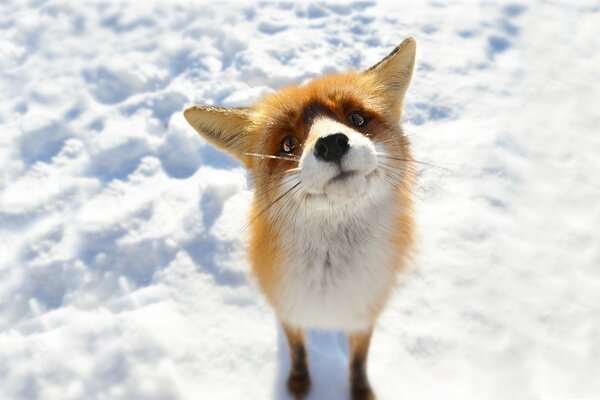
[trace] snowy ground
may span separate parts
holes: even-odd
[[[287,399],[282,387],[289,363],[275,319],[246,273],[244,217],[252,193],[241,165],[207,145],[185,123],[180,110],[188,103],[246,105],[270,90],[326,72],[371,66],[409,34],[418,39],[418,66],[407,100],[404,124],[411,137],[417,158],[451,170],[422,167],[418,197],[419,247],[412,266],[382,318],[374,338],[370,368],[371,380],[381,399],[600,399],[600,220],[600,6],[596,1],[491,3],[411,2],[403,7],[390,2],[217,4],[182,2],[24,1],[0,2],[0,399]],[[311,399],[346,399],[346,348],[339,333],[311,333],[310,358],[315,384]]]

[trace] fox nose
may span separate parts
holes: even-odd
[[[316,157],[324,161],[332,162],[339,161],[349,148],[349,139],[344,133],[335,133],[318,139],[315,144],[314,151]]]

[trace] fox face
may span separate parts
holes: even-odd
[[[266,123],[284,134],[283,138],[273,135],[268,147],[261,149],[290,160],[266,167],[268,180],[277,184],[280,180],[268,175],[272,172],[282,174],[283,182],[279,191],[292,190],[291,196],[294,201],[305,203],[308,208],[329,209],[330,205],[342,205],[374,194],[385,176],[378,167],[378,154],[384,154],[384,142],[391,142],[395,136],[401,139],[397,132],[388,132],[382,110],[385,104],[363,101],[368,89],[356,81],[358,77],[347,76],[331,76],[296,89],[302,90],[307,99],[294,105],[293,116],[280,119],[289,121],[287,128],[278,124]],[[297,94],[285,91],[268,101],[284,102],[286,97],[295,98]],[[276,164],[272,159],[270,164]],[[269,186],[266,181],[263,185]]]
[[[356,202],[383,195],[386,188],[391,190],[401,184],[403,170],[411,158],[408,143],[399,126],[403,98],[412,74],[414,63],[415,41],[408,38],[387,57],[363,73],[352,72],[325,76],[302,85],[292,86],[265,97],[250,108],[230,109],[196,106],[187,109],[184,114],[189,123],[203,136],[218,147],[228,152],[241,161],[250,169],[258,193],[263,193],[262,199],[272,201],[288,191],[291,200],[310,204],[317,209],[329,209],[331,205]]]
[[[366,356],[373,327],[412,245],[412,159],[409,143],[399,124],[403,102],[414,68],[416,42],[409,37],[379,63],[363,72],[353,71],[328,75],[300,85],[289,86],[265,97],[248,108],[222,108],[207,106],[193,106],[184,111],[185,118],[206,140],[237,158],[248,168],[255,186],[250,218],[249,254],[254,273],[260,287],[281,321],[291,349],[292,365],[288,388],[298,398],[303,398],[310,386],[302,332],[303,328],[336,329],[348,331],[351,355],[352,399],[374,399],[366,378]]]

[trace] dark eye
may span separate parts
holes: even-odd
[[[363,126],[366,124],[366,120],[364,116],[360,113],[356,112],[354,112],[349,115],[349,120],[352,125],[357,126]]]
[[[297,137],[293,136],[288,136],[283,139],[283,140],[281,144],[281,151],[285,153],[290,153],[294,152],[298,145],[299,141]]]

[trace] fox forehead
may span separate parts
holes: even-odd
[[[265,97],[255,105],[254,117],[256,125],[272,126],[278,123],[287,124],[300,121],[308,125],[316,117],[322,114],[332,117],[341,111],[362,110],[370,110],[374,112],[383,112],[385,108],[385,102],[377,83],[359,73],[348,72],[350,73],[328,75],[314,79],[305,84],[290,86],[282,89]]]
[[[350,72],[343,74],[335,74],[317,78],[305,84],[287,87],[265,97],[254,106],[253,123],[249,133],[256,135],[254,142],[258,147],[255,151],[274,151],[279,142],[286,136],[291,135],[297,136],[301,140],[305,140],[313,122],[318,117],[323,116],[343,122],[352,111],[360,111],[374,117],[382,115],[386,106],[384,97],[380,95],[378,85],[361,74]]]

